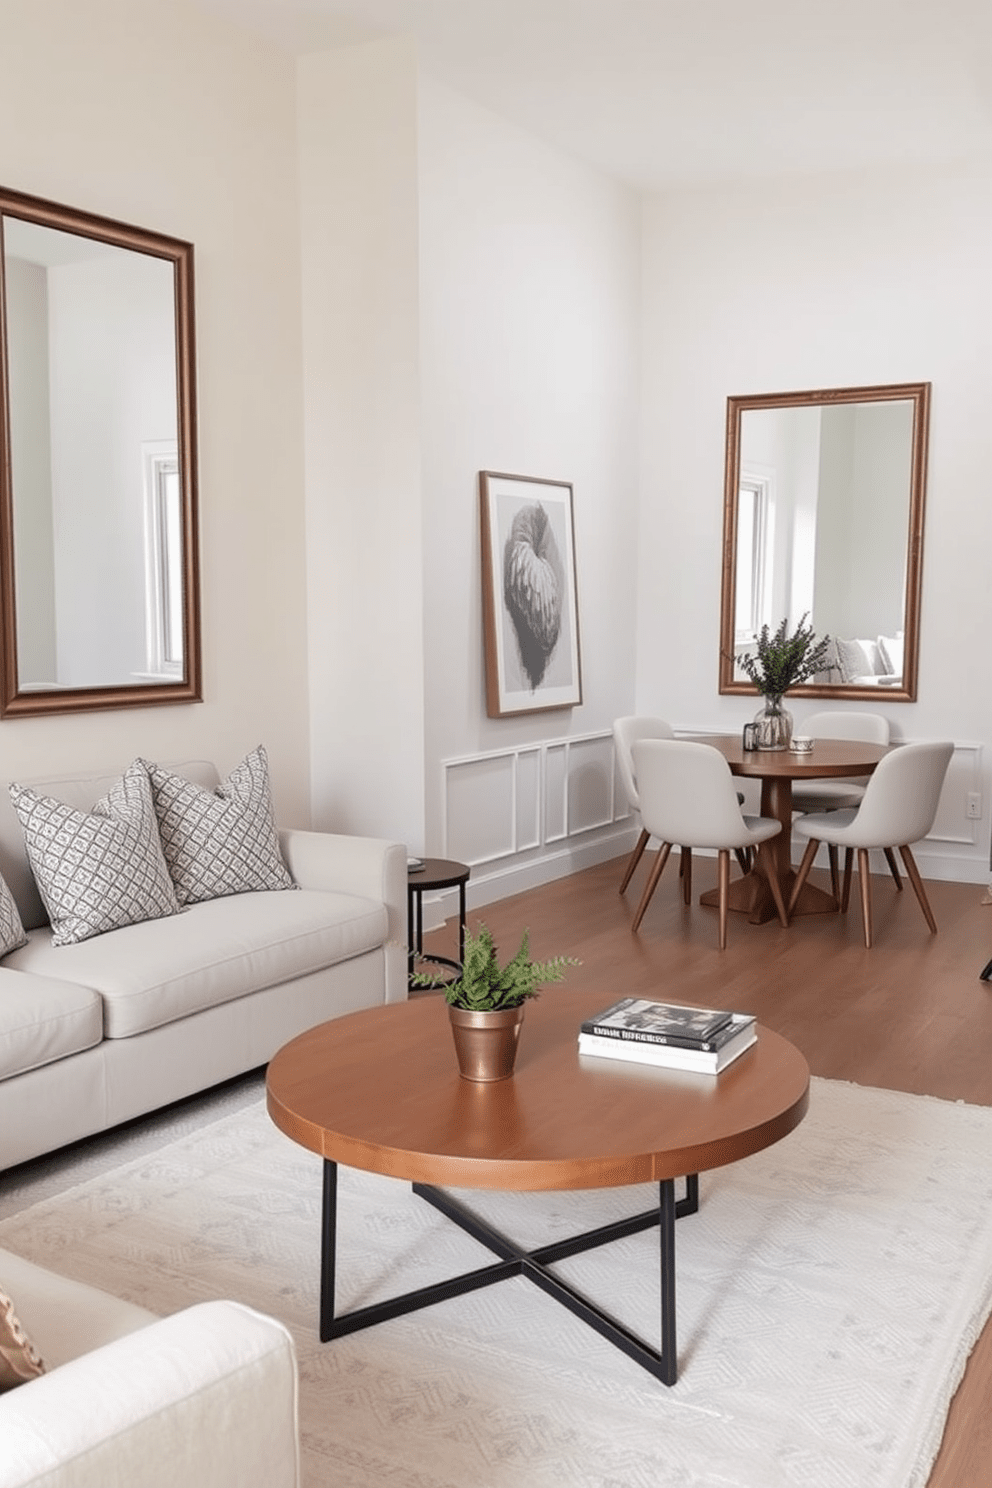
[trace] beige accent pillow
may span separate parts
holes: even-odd
[[[27,1336],[15,1313],[12,1300],[0,1288],[0,1393],[39,1376],[45,1372],[45,1366]]]

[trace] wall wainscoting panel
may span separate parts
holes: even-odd
[[[618,781],[611,730],[553,739],[443,761],[443,855],[468,863],[473,870],[468,894],[483,903],[624,852],[630,831],[629,808]]]
[[[468,901],[477,907],[629,852],[637,831],[618,777],[610,730],[569,738],[552,739],[443,761],[443,854],[471,865]],[[924,878],[981,884],[989,881],[989,819],[992,808],[992,787],[987,779],[983,744],[964,741],[956,743],[932,833],[913,850]],[[444,920],[446,899],[425,904],[425,925],[439,924]],[[747,811],[758,811],[757,782],[744,783]],[[971,797],[979,797],[982,816],[969,818],[966,805]],[[797,863],[805,842],[796,838],[792,852]],[[887,872],[881,855],[872,871]],[[719,730],[684,730],[698,736]]]
[[[967,845],[973,847],[988,838],[987,813],[983,813],[985,820],[967,817],[967,800],[972,793],[983,794],[983,747],[981,743],[957,742],[947,772],[935,821],[927,841]]]

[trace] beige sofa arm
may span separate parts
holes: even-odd
[[[232,1301],[203,1303],[133,1332],[0,1396],[0,1488],[174,1488],[178,1484],[210,1484],[212,1488],[299,1488],[299,1459],[296,1358],[291,1337],[282,1325]]]
[[[289,829],[279,831],[280,846],[294,880],[303,888],[354,894],[385,903],[388,915],[388,933],[385,948],[385,1001],[390,1002],[404,1000],[407,995],[407,850],[404,845],[375,838]]]

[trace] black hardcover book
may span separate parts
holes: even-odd
[[[624,998],[580,1024],[582,1032],[602,1037],[647,1043],[664,1044],[705,1051],[717,1050],[740,1030],[740,1023],[731,1012],[678,1006],[636,998]]]

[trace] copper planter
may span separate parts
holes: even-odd
[[[496,1011],[472,1011],[449,1005],[448,1009],[460,1074],[463,1078],[479,1082],[492,1082],[509,1078],[513,1072],[521,1024],[524,1016],[524,1005]]]

